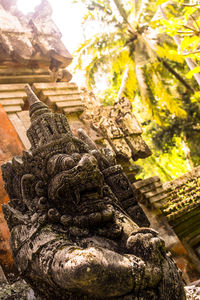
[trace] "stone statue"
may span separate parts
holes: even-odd
[[[26,86],[30,107],[31,126],[27,133],[31,146],[30,151],[24,151],[22,157],[14,157],[12,161],[5,163],[2,167],[5,186],[10,198],[9,205],[4,205],[3,209],[11,234],[11,244],[14,260],[22,278],[33,288],[39,299],[93,299],[139,299],[180,300],[185,299],[180,273],[170,256],[166,251],[163,240],[157,236],[157,232],[149,228],[149,222],[136,200],[132,187],[120,166],[115,164],[115,157],[110,150],[99,151],[94,142],[87,136],[83,130],[79,130],[79,138],[73,136],[67,121],[64,115],[51,113],[46,105],[35,96],[30,87]]]

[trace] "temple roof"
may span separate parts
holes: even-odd
[[[163,205],[162,209],[163,213],[167,216],[170,224],[184,235],[187,230],[189,231],[192,223],[194,228],[199,227],[200,200],[200,165],[191,171],[176,179],[170,182],[164,183],[164,189],[167,196],[167,202]]]
[[[20,75],[29,76],[32,74],[43,76],[35,81],[43,81],[44,79],[44,75],[49,75],[51,71],[56,73],[60,68],[64,68],[69,65],[72,60],[72,57],[61,41],[61,33],[51,18],[52,12],[51,6],[49,5],[48,1],[43,0],[39,6],[35,8],[34,12],[24,16],[17,8],[16,3],[18,1],[10,1],[0,0],[0,69],[0,83],[22,82],[22,80],[17,81],[16,78],[10,78],[11,75],[16,77]],[[48,80],[44,81],[52,81],[52,78]],[[24,82],[26,81],[24,77]]]

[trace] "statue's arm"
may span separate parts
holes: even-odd
[[[32,282],[36,276],[43,282],[47,284],[59,287],[66,290],[66,292],[76,292],[102,298],[125,295],[132,292],[135,288],[140,286],[140,279],[145,267],[141,266],[136,261],[135,265],[129,258],[129,255],[125,256],[119,254],[113,251],[99,247],[93,247],[83,248],[73,244],[55,233],[51,230],[46,229],[39,231],[33,232],[33,236],[28,236],[27,228],[23,225],[19,225],[14,227],[11,231],[12,248],[15,262],[19,270],[24,278]],[[22,241],[23,236],[24,240]]]
[[[144,265],[140,264],[140,262],[135,262],[127,256],[123,256],[107,249],[92,247],[84,249],[71,246],[60,250],[55,254],[52,265],[53,280],[64,289],[71,290],[77,290],[80,292],[101,297],[111,297],[123,295],[130,293],[136,289],[140,288],[142,279],[142,274],[144,270]]]
[[[163,260],[156,249],[158,245],[157,241],[149,232],[149,238],[142,237],[144,232],[139,233],[130,237],[127,242],[127,254],[122,255],[116,252],[103,247],[95,246],[83,248],[73,244],[65,239],[58,238],[57,234],[49,230],[44,230],[37,234],[34,233],[33,238],[29,238],[18,250],[13,248],[15,260],[18,266],[24,266],[20,271],[32,280],[36,274],[43,281],[57,286],[68,291],[74,291],[105,299],[105,297],[116,297],[129,294],[136,295],[138,290],[146,288],[154,288],[162,278],[162,272],[160,266]],[[10,236],[16,241],[15,244],[22,245],[17,241],[21,232],[26,231],[23,226],[16,226]],[[145,251],[145,245],[148,246],[148,251]]]

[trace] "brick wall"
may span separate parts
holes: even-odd
[[[8,117],[2,105],[0,105],[0,165],[9,160],[14,156],[21,155],[23,149],[23,145],[18,135],[17,134],[15,129]],[[12,269],[13,263],[10,249],[9,244],[9,232],[6,221],[4,219],[2,211],[1,204],[6,203],[9,201],[8,195],[7,194],[3,187],[3,182],[2,177],[0,171],[0,264],[6,271],[10,271]]]

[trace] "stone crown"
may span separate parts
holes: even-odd
[[[25,88],[30,106],[30,111],[31,125],[27,132],[27,136],[30,141],[32,150],[36,149],[39,147],[44,146],[54,141],[59,139],[68,137],[69,140],[71,140],[73,135],[72,133],[65,115],[60,114],[52,113],[44,103],[40,101],[33,91],[29,85],[26,85]]]

